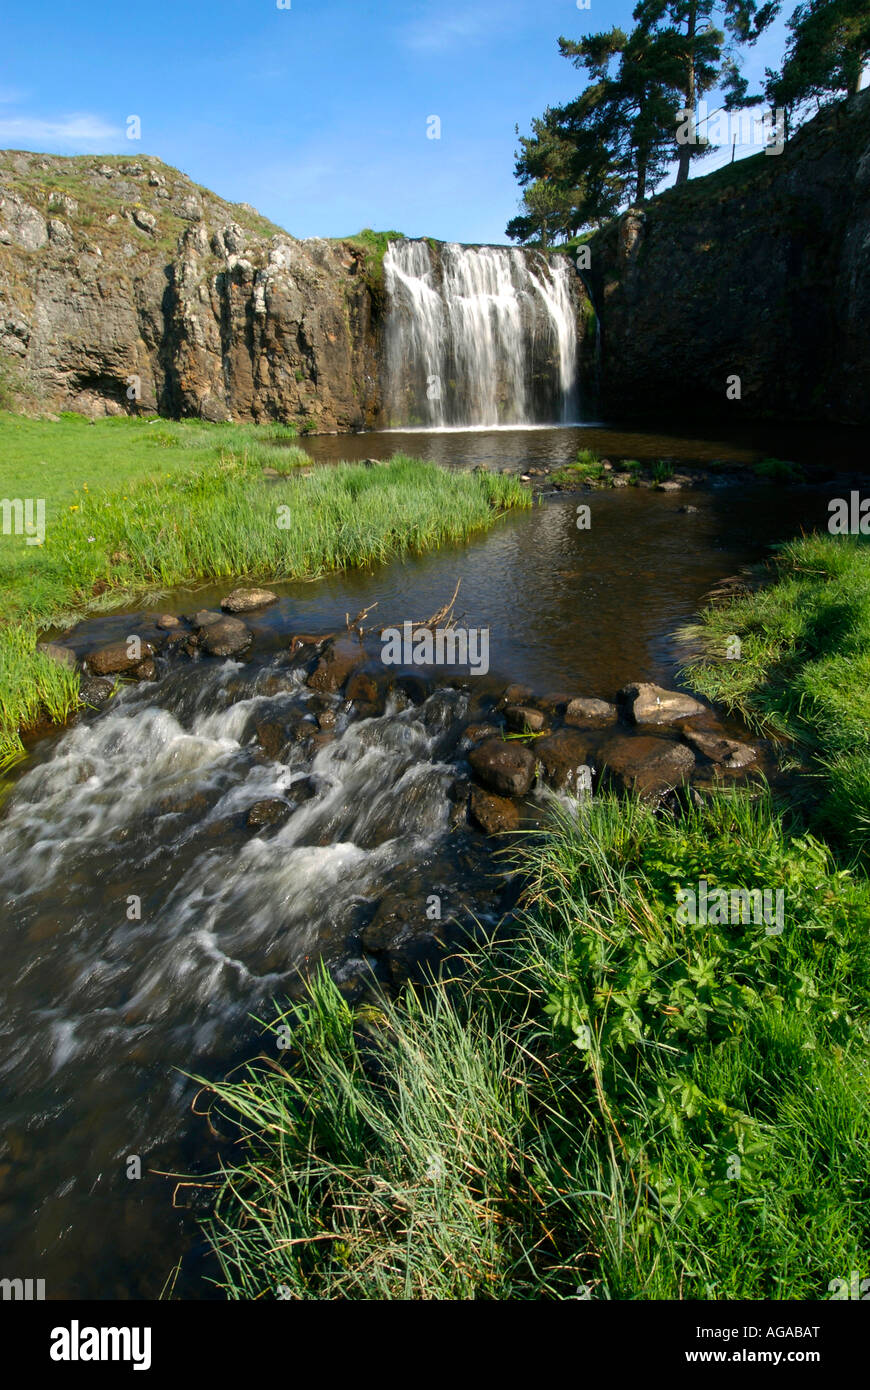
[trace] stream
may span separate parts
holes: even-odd
[[[209,1298],[215,1271],[197,1223],[195,1191],[182,1188],[174,1209],[169,1172],[207,1172],[217,1157],[203,1118],[190,1111],[197,1086],[186,1073],[218,1077],[267,1045],[257,1018],[271,1018],[274,1001],[298,993],[306,969],[321,959],[350,998],[358,997],[367,969],[386,985],[398,985],[417,957],[414,927],[432,893],[442,899],[445,945],[474,921],[493,926],[506,904],[506,875],[487,836],[457,815],[451,788],[466,769],[466,724],[490,717],[507,683],[610,700],[631,679],[673,685],[682,653],[674,631],[693,616],[708,589],[803,527],[825,527],[827,491],[732,484],[676,493],[627,490],[586,494],[592,528],[576,529],[577,496],[556,496],[464,545],[310,583],[272,585],[280,601],[246,616],[255,640],[244,660],[158,658],[158,681],[129,685],[109,706],[35,742],[0,818],[0,891],[5,929],[0,1001],[0,1084],[5,1122],[0,1153],[1,1276],[44,1278],[48,1298],[155,1299],[183,1256],[176,1297]],[[458,579],[460,623],[490,632],[489,671],[475,678],[445,671],[424,686],[398,682],[364,718],[339,694],[313,691],[288,647],[293,633],[329,634],[370,604],[379,626],[425,617],[448,601]],[[425,452],[442,461],[508,466],[576,452],[575,430],[430,436]],[[136,611],[96,617],[57,637],[80,654],[135,631],[156,637],[155,617],[217,607],[229,584],[174,593]],[[345,458],[406,446],[400,436],[307,440],[313,458],[326,463],[333,445]],[[400,950],[379,955],[371,925],[399,922]],[[251,807],[279,800],[287,808],[280,823],[251,825]],[[142,1178],[128,1178],[129,1159],[141,1158]]]

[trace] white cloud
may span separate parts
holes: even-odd
[[[419,53],[435,53],[445,51],[457,45],[465,45],[482,37],[487,33],[491,19],[489,9],[449,15],[440,15],[418,20],[399,31],[399,38],[404,47]]]
[[[30,116],[0,117],[0,145],[11,147],[36,143],[41,148],[57,145],[105,144],[118,141],[124,134],[122,127],[110,125],[98,117],[85,113],[76,113],[54,119],[46,119]]]

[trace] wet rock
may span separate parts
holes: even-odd
[[[232,614],[251,611],[267,606],[272,603],[277,601],[277,595],[268,590],[255,588],[238,588],[233,591],[221,601],[221,607],[224,611]]]
[[[344,692],[347,699],[355,701],[360,701],[370,704],[377,704],[379,697],[378,684],[372,675],[363,671],[355,671],[349,678]]]
[[[234,617],[221,617],[215,622],[211,622],[205,627],[201,637],[201,645],[208,654],[219,657],[229,657],[242,654],[250,645],[254,637],[246,624]]]
[[[398,905],[389,899],[384,899],[378,906],[372,919],[360,932],[360,940],[365,950],[371,954],[376,955],[383,953],[396,945],[402,937],[408,934],[408,915],[413,909],[411,905],[402,903]]]
[[[168,633],[164,641],[164,649],[171,649],[185,644],[190,640],[190,635],[183,629],[179,629]]]
[[[759,752],[754,747],[729,738],[716,732],[688,729],[683,731],[686,741],[694,750],[713,762],[735,770],[746,766],[757,758]]]
[[[223,619],[223,615],[218,610],[207,610],[203,609],[196,612],[191,620],[192,625],[195,630],[199,630],[205,628],[214,623]]]
[[[323,748],[327,746],[334,741],[335,735],[333,731],[317,729],[310,737],[309,743],[313,757]]]
[[[88,672],[96,676],[131,673],[144,661],[156,654],[154,646],[146,641],[140,641],[134,654],[131,654],[131,648],[137,645],[124,640],[112,643],[87,654],[85,661]]]
[[[320,730],[334,729],[337,719],[335,709],[329,708],[320,712],[317,716],[317,724]]]
[[[76,664],[75,653],[69,648],[56,643],[41,643],[36,643],[36,651],[56,663],[73,669]]]
[[[134,668],[132,674],[135,679],[142,681],[153,681],[157,679],[157,670],[155,662],[151,659],[146,659]]]
[[[535,733],[544,730],[548,723],[546,716],[543,712],[526,705],[510,704],[504,710],[506,724],[509,730],[520,733]]]
[[[307,683],[312,689],[333,692],[339,691],[356,667],[363,663],[367,655],[358,639],[350,637],[340,637],[329,641]]]
[[[289,653],[291,657],[298,655],[306,659],[326,644],[331,638],[331,634],[307,634],[297,633],[292,636],[289,645]]]
[[[86,706],[98,707],[105,703],[113,694],[115,687],[115,682],[107,678],[85,676],[80,683],[79,698]]]
[[[289,818],[290,808],[285,802],[275,798],[267,798],[253,804],[248,811],[246,822],[249,828],[258,829],[280,825]]]
[[[393,692],[398,692],[406,696],[412,705],[416,706],[425,702],[432,690],[432,682],[422,676],[411,674],[398,677],[393,683],[391,688]]]
[[[162,614],[156,620],[156,627],[161,630],[172,631],[181,628],[182,624],[179,618],[170,614]]]
[[[533,697],[533,692],[530,687],[520,684],[511,684],[504,690],[501,700],[502,706],[510,704],[511,705],[522,704]]]
[[[658,800],[662,793],[686,780],[695,766],[695,756],[685,744],[649,735],[643,736],[622,735],[614,737],[604,744],[599,752],[599,760],[606,772],[609,781],[622,790],[635,790],[644,800]]]
[[[663,724],[704,713],[707,707],[683,692],[666,690],[652,683],[633,683],[624,687],[619,698],[624,701],[634,722],[638,724]]]
[[[477,745],[488,739],[499,736],[500,732],[499,726],[489,723],[476,723],[466,726],[463,737],[470,745]]]
[[[505,833],[516,829],[520,820],[520,810],[514,801],[486,791],[479,787],[472,787],[469,799],[469,811],[472,821],[487,834]]]
[[[478,780],[488,789],[504,796],[523,796],[528,793],[535,779],[535,758],[528,748],[519,743],[508,742],[493,738],[472,749],[469,755],[469,761]]]
[[[596,728],[615,722],[618,717],[618,711],[616,705],[600,699],[579,697],[570,700],[566,707],[564,717],[566,724],[578,727]]]
[[[359,700],[354,702],[352,709],[352,713],[356,720],[363,720],[378,717],[383,713],[380,704],[372,702]]]
[[[318,787],[316,779],[308,776],[295,779],[288,790],[287,795],[295,808],[313,798],[317,793]]]
[[[589,786],[591,778],[589,742],[582,735],[570,729],[562,729],[547,738],[537,741],[534,748],[535,755],[543,766],[545,779],[552,788],[566,791],[573,794]]]
[[[156,809],[160,815],[173,814],[190,815],[194,813],[201,817],[209,810],[214,798],[209,799],[202,791],[185,792],[180,790],[159,798]]]
[[[283,718],[266,718],[258,720],[254,726],[254,737],[266,756],[280,762],[282,753],[288,744],[300,741],[315,731],[315,726],[310,720],[306,720],[300,711]]]
[[[536,703],[542,710],[555,715],[563,715],[571,699],[569,694],[563,692],[559,692],[537,699]]]

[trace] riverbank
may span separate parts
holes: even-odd
[[[21,733],[44,720],[62,724],[78,706],[79,673],[35,650],[42,629],[68,626],[88,613],[122,607],[140,596],[198,580],[308,578],[463,539],[491,523],[501,511],[531,505],[527,491],[516,480],[485,475],[451,475],[431,464],[399,455],[383,466],[343,465],[302,476],[299,469],[310,461],[301,449],[274,447],[274,439],[292,434],[283,429],[115,418],[92,428],[81,417],[35,422],[0,416],[0,446],[10,461],[6,482],[21,507],[10,507],[0,557],[0,767],[22,754]]]
[[[866,868],[870,843],[870,751],[867,746],[870,723],[870,547],[861,536],[811,535],[784,545],[773,564],[773,582],[756,592],[707,609],[699,626],[686,631],[689,640],[700,640],[704,655],[687,667],[687,677],[704,696],[725,706],[756,729],[783,742],[811,771],[806,812],[811,824],[832,841],[847,860],[857,856]],[[727,659],[727,646],[738,638],[740,660]]]
[[[558,815],[549,834],[512,854],[528,886],[512,930],[461,955],[459,977],[355,1011],[325,977],[313,986],[310,1000],[277,1019],[275,1059],[257,1061],[231,1083],[212,1086],[215,1109],[245,1140],[244,1155],[226,1171],[210,1230],[228,1297],[820,1299],[832,1297],[864,1263],[870,1231],[866,1178],[870,1152],[870,1107],[867,1100],[870,885],[861,868],[846,866],[863,817],[846,815],[843,776],[860,777],[863,759],[852,737],[867,711],[858,683],[868,655],[865,546],[816,536],[784,549],[775,583],[704,617],[708,639],[742,632],[746,661],[695,666],[696,685],[719,690],[747,714],[778,715],[785,731],[814,737],[823,817],[811,834],[812,806],[778,807],[762,789],[717,793],[673,820],[633,801],[602,800]]]

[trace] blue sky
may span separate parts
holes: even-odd
[[[368,226],[461,241],[504,241],[504,224],[516,213],[519,191],[513,177],[516,122],[525,132],[532,117],[578,93],[582,77],[558,52],[556,39],[629,23],[634,0],[592,0],[588,10],[578,10],[576,0],[422,0],[414,4],[392,0],[292,0],[286,9],[275,0],[156,0],[130,5],[121,0],[82,0],[74,6],[9,6],[3,21],[3,56],[0,60],[0,146],[61,153],[146,153],[156,155],[232,201],[247,201],[296,236],[340,236]],[[782,18],[748,56],[743,68],[751,80],[779,62],[785,42]],[[731,156],[725,149],[696,164],[696,173],[711,169]],[[141,141],[126,138],[128,116],[141,119]],[[440,117],[441,139],[427,139],[427,120]]]

